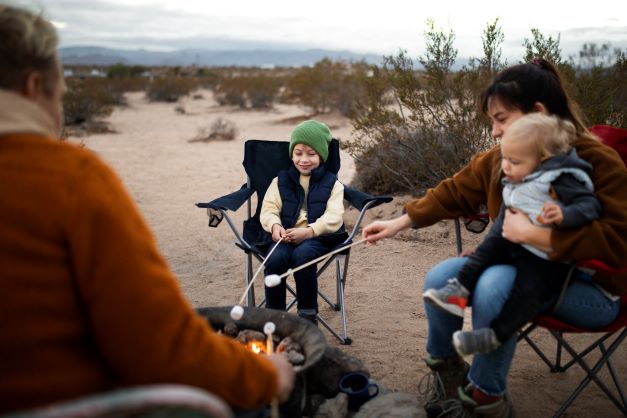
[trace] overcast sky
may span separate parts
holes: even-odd
[[[627,48],[627,3],[620,0],[596,0],[589,2],[546,0],[505,1],[481,0],[408,0],[404,1],[386,0],[318,0],[312,1],[282,0],[0,0],[0,3],[22,4],[45,10],[45,14],[56,23],[60,33],[62,46],[94,45],[130,49],[141,48],[159,50],[190,48],[252,48],[279,47],[340,49],[380,54],[393,54],[404,48],[413,56],[423,53],[425,21],[432,18],[438,28],[454,30],[460,57],[481,56],[481,36],[486,24],[498,17],[505,36],[504,56],[519,60],[523,54],[522,39],[531,37],[530,29],[535,26],[545,35],[561,36],[561,45],[564,57],[577,53],[584,42],[611,43],[613,47]]]

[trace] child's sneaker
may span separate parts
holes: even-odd
[[[458,354],[464,356],[479,353],[487,353],[498,348],[501,344],[498,340],[494,331],[490,328],[482,328],[471,331],[456,331],[453,335],[453,344]]]
[[[456,278],[448,279],[448,284],[440,289],[428,289],[423,295],[424,301],[437,306],[456,316],[463,317],[463,313],[468,301],[470,293]]]

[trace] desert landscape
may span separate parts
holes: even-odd
[[[177,103],[149,103],[141,92],[127,94],[128,106],[116,109],[107,121],[114,133],[88,135],[69,139],[96,152],[115,169],[129,190],[155,235],[161,249],[179,280],[184,293],[195,307],[232,305],[238,301],[244,289],[244,255],[233,243],[234,238],[225,222],[217,228],[208,228],[205,211],[195,207],[194,203],[208,201],[238,189],[246,179],[242,166],[243,144],[246,139],[287,140],[294,124],[309,117],[306,109],[295,105],[275,105],[271,111],[242,110],[217,105],[210,91],[202,91],[195,98],[186,97]],[[421,397],[420,380],[427,371],[423,361],[427,334],[426,320],[421,297],[424,274],[436,263],[455,254],[455,238],[452,222],[442,222],[429,228],[404,232],[399,236],[372,246],[357,246],[352,249],[346,292],[348,332],[353,341],[351,346],[340,346],[335,338],[323,329],[327,342],[362,360],[375,380],[391,390],[410,393]],[[526,343],[520,343],[509,378],[509,389],[518,417],[551,417],[584,375],[575,368],[561,374],[552,374]],[[619,417],[620,413],[595,384],[591,384],[563,416],[570,417]],[[200,132],[219,118],[230,121],[239,129],[235,139],[228,141],[194,141]],[[331,114],[315,116],[330,126],[335,137],[341,140],[352,136],[350,121],[342,116]],[[398,217],[408,196],[397,196],[392,203],[371,210],[364,225],[374,219]],[[340,181],[350,183],[355,170],[350,155],[343,154]],[[627,352],[615,354],[618,373],[627,385]],[[339,315],[321,303],[321,314],[334,326],[339,327]],[[553,341],[545,331],[536,331],[541,347],[554,347]],[[464,245],[475,245],[481,237],[464,232]],[[333,290],[334,279],[328,271],[328,279],[321,280],[321,289]],[[346,224],[352,225],[357,213],[356,209],[346,208]],[[238,224],[245,218],[245,207],[234,215]],[[583,346],[590,336],[575,337],[576,346]],[[264,294],[260,280],[256,295]]]

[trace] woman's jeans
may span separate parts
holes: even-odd
[[[289,270],[302,265],[329,252],[332,247],[316,239],[307,239],[297,245],[280,243],[266,263],[264,275],[275,274],[281,275]],[[317,266],[314,264],[293,274],[296,285],[296,295],[299,313],[313,315],[317,314],[317,292],[318,288],[317,275]],[[271,309],[286,310],[286,279],[284,278],[280,284],[274,287],[265,287],[266,307]]]
[[[590,276],[581,273],[567,289],[560,307],[553,315],[564,322],[580,327],[591,328],[601,327],[610,323],[617,317],[620,305],[619,301],[611,301],[590,282]],[[474,329],[489,327],[492,320],[498,315],[509,295],[513,285],[515,276],[515,267],[507,265],[497,265],[487,268],[481,275],[470,301],[472,308],[472,324]],[[516,335],[495,350],[486,354],[474,354],[468,378],[474,385],[489,395],[500,396],[505,392],[507,377],[516,348]],[[427,351],[432,357],[439,358],[453,357],[457,355],[452,344],[452,334],[462,328],[464,320],[430,304],[424,304],[428,320],[428,332]],[[439,263],[426,274],[424,289],[438,289],[446,285],[448,279],[455,277],[465,262],[465,258],[452,258]]]

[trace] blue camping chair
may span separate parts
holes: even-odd
[[[281,170],[288,169],[292,163],[288,153],[289,141],[280,141],[248,140],[245,144],[243,165],[247,176],[247,182],[237,191],[205,203],[196,203],[197,207],[207,209],[210,227],[217,227],[224,218],[236,237],[235,245],[245,252],[246,260],[245,286],[248,286],[253,276],[253,258],[262,263],[272,243],[270,235],[261,228],[259,217],[264,196],[272,180]],[[335,301],[319,290],[319,296],[334,310],[340,312],[342,329],[339,334],[318,314],[316,320],[343,344],[349,344],[353,341],[347,336],[346,316],[344,295],[350,252],[350,248],[333,255],[322,263],[317,270],[318,277],[331,265],[335,265],[336,289]],[[391,202],[392,198],[385,196],[373,196],[345,186],[343,198],[360,212],[352,232],[346,234],[346,238],[336,249],[351,243],[359,228],[361,222],[366,211],[383,203]],[[324,163],[327,169],[337,174],[340,166],[339,140],[333,139],[329,146],[329,157]],[[247,216],[241,232],[229,216],[228,211],[236,212],[245,203],[247,203]],[[256,304],[254,289],[252,285],[247,296],[247,306],[261,306],[264,302]],[[252,212],[252,197],[255,193],[257,197],[257,208]],[[288,284],[288,291],[294,295],[294,291]],[[288,310],[294,303],[294,299],[288,305]]]

